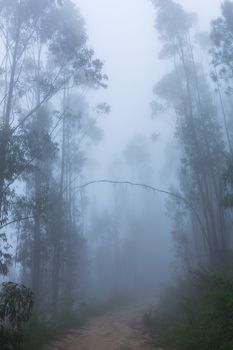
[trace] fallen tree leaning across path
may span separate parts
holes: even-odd
[[[157,188],[153,186],[141,183],[137,183],[129,181],[117,181],[104,179],[102,180],[96,180],[90,181],[79,186],[76,189],[82,190],[92,185],[97,184],[101,184],[122,185],[127,185],[135,187],[140,187],[151,191],[168,195],[174,198],[174,199],[182,201],[185,205],[191,209],[195,216],[205,237],[206,237],[206,231],[203,223],[197,211],[189,201],[184,197],[176,193],[170,191]],[[0,226],[0,230],[14,223],[16,223],[27,220],[27,219],[31,219],[31,215],[30,217],[16,219],[4,224],[4,225]]]

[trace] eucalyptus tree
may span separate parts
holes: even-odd
[[[103,63],[94,57],[94,51],[88,47],[88,40],[84,21],[74,4],[71,0],[58,1],[43,0],[39,2],[35,0],[12,0],[8,1],[2,0],[0,4],[0,15],[1,25],[0,36],[2,53],[1,70],[1,92],[3,97],[0,103],[1,112],[0,165],[0,211],[1,229],[9,224],[9,216],[15,214],[14,221],[21,221],[24,216],[28,221],[23,221],[19,252],[19,257],[23,267],[25,280],[32,288],[38,301],[44,292],[42,287],[47,283],[45,279],[45,272],[57,265],[57,259],[49,263],[49,257],[53,248],[53,257],[56,257],[56,247],[50,245],[46,248],[46,243],[53,234],[58,246],[61,239],[65,241],[64,230],[65,221],[71,210],[69,198],[71,191],[70,186],[73,176],[69,167],[71,163],[70,150],[66,144],[68,134],[66,129],[69,112],[67,97],[73,89],[83,89],[105,87],[107,78],[102,72]],[[25,185],[20,187],[25,190],[25,195],[17,194],[16,187],[19,180],[23,180]],[[55,133],[61,125],[64,133],[59,140],[55,140]],[[7,252],[1,254],[2,267],[5,268],[5,262],[9,257]],[[76,157],[76,169],[82,167],[82,157]],[[59,227],[55,225],[56,220],[60,224],[57,237],[54,231]],[[1,235],[1,248],[5,240],[5,235]],[[62,100],[62,109],[52,107],[59,104]],[[52,206],[57,207],[57,213],[50,210]],[[58,181],[57,173],[62,173]],[[73,127],[69,124],[69,130]]]
[[[57,242],[57,252],[60,259],[60,263],[54,265],[55,268],[54,273],[58,278],[54,278],[54,282],[57,288],[54,288],[56,301],[57,297],[57,291],[59,291],[59,275],[61,280],[65,281],[61,287],[63,290],[62,296],[63,304],[66,305],[66,309],[72,308],[75,298],[77,299],[79,285],[78,280],[79,264],[82,259],[85,244],[81,227],[81,198],[77,192],[77,188],[80,183],[86,158],[88,157],[88,151],[92,145],[98,142],[102,139],[102,131],[98,126],[98,121],[101,116],[109,112],[109,107],[105,104],[99,104],[92,110],[84,98],[71,89],[67,89],[62,105],[65,110],[61,135],[61,162],[60,179],[59,179],[61,199],[63,203],[63,209],[64,218],[63,233],[66,237],[66,241]]]
[[[213,66],[214,64],[216,75],[214,75],[214,79],[219,79],[224,82],[224,86],[227,92],[231,94],[233,86],[232,87],[233,77],[233,50],[232,52],[233,44],[233,37],[232,39],[233,31],[232,21],[233,19],[233,1],[225,0],[221,6],[222,14],[223,15],[212,21],[211,38],[213,44],[211,49],[212,61]]]
[[[170,60],[173,66],[173,70],[163,78],[154,89],[155,95],[167,102],[167,106],[175,110],[177,118],[177,137],[181,145],[182,159],[182,179],[181,188],[200,213],[204,225],[203,228],[193,227],[194,236],[198,235],[205,255],[207,252],[211,265],[218,268],[224,265],[228,248],[226,220],[224,209],[222,205],[223,191],[222,175],[224,166],[225,152],[223,138],[215,106],[204,68],[195,58],[195,46],[194,42],[196,18],[194,14],[185,12],[181,5],[171,0],[153,2],[157,9],[156,27],[163,45],[160,58]],[[185,176],[189,181],[184,181]]]
[[[216,19],[212,22],[211,38],[212,42],[211,51],[213,71],[213,79],[216,84],[218,89],[225,92],[225,94],[222,98],[224,111],[227,110],[227,105],[231,105],[228,109],[230,116],[232,112],[232,105],[231,101],[233,89],[233,28],[232,24],[233,16],[233,2],[227,0],[222,3],[221,8],[222,12],[221,16]],[[224,203],[227,208],[233,208],[232,191],[233,187],[232,164],[232,123],[230,117],[229,119],[225,112],[226,126],[228,134],[229,152],[226,164],[226,170],[224,176],[224,191],[225,195],[224,199]]]
[[[101,85],[107,77],[101,74],[102,64],[99,60],[94,59],[94,52],[87,47],[87,37],[85,33],[85,24],[79,13],[71,1],[51,1],[45,0],[38,3],[34,0],[20,1],[11,1],[2,1],[1,8],[1,39],[2,55],[1,70],[2,82],[1,87],[3,98],[1,102],[1,113],[2,117],[1,124],[1,160],[0,199],[0,206],[2,210],[15,179],[19,177],[26,164],[21,164],[24,159],[23,155],[25,152],[15,138],[19,137],[25,122],[30,118],[36,116],[36,112],[62,90],[67,83],[79,86],[95,81]],[[7,162],[8,157],[11,161],[10,166],[11,173],[7,174],[8,167]],[[13,155],[9,158],[8,153]]]

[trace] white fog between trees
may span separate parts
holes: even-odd
[[[38,349],[67,329],[78,328],[94,315],[125,305],[130,301],[137,305],[155,303],[157,308],[144,315],[144,326],[155,345],[182,350],[197,350],[197,343],[203,342],[203,350],[229,350],[233,344],[233,338],[228,331],[233,323],[231,296],[233,288],[232,266],[233,148],[232,98],[233,88],[233,2],[229,1],[121,0],[0,0],[0,273],[0,349]],[[212,332],[205,338],[202,331],[210,321]],[[173,292],[169,294],[167,284],[173,285]]]

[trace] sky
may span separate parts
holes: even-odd
[[[149,0],[76,0],[78,6],[86,21],[90,44],[94,48],[96,55],[105,62],[105,71],[109,77],[109,85],[107,90],[95,92],[89,92],[88,98],[100,102],[105,101],[111,105],[111,114],[103,119],[101,124],[104,131],[104,139],[99,146],[94,149],[92,157],[98,160],[99,164],[96,176],[106,175],[108,166],[114,160],[120,158],[129,140],[140,133],[149,139],[153,131],[160,134],[160,141],[155,148],[155,156],[166,158],[167,147],[174,132],[173,120],[161,120],[155,122],[151,120],[151,109],[150,104],[153,98],[152,90],[154,85],[166,71],[166,64],[159,61],[157,57],[160,49],[160,45],[154,26],[155,12]],[[199,17],[200,29],[204,31],[208,30],[210,21],[219,14],[221,0],[180,0],[185,9],[197,13]]]

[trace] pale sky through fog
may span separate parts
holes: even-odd
[[[90,43],[96,52],[97,56],[105,61],[105,70],[109,76],[109,87],[106,91],[94,93],[98,101],[104,100],[110,104],[112,109],[111,115],[102,122],[105,135],[104,141],[97,148],[95,155],[101,162],[102,172],[106,172],[106,166],[112,158],[117,158],[125,147],[130,138],[139,133],[143,133],[149,137],[152,130],[162,133],[165,140],[171,132],[168,122],[158,122],[155,126],[150,120],[150,106],[153,86],[166,71],[166,65],[157,59],[159,51],[159,43],[154,26],[155,12],[149,0],[76,0],[82,14],[86,20]],[[181,0],[179,1],[187,10],[198,13],[201,30],[208,30],[210,20],[216,17],[220,10],[221,0]]]

